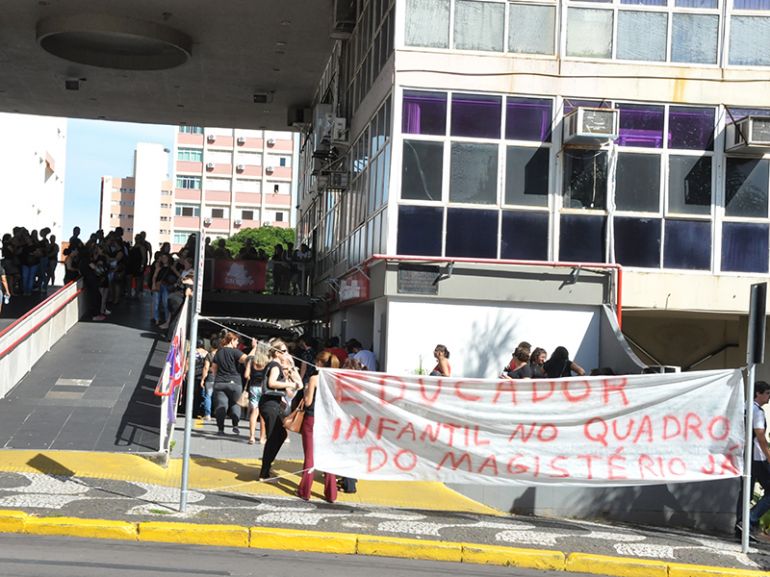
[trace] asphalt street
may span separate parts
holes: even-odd
[[[480,577],[551,577],[565,574],[560,572],[529,570],[516,568],[388,558],[314,554],[264,550],[224,548],[148,543],[130,543],[118,541],[8,535],[0,535],[0,574],[6,577],[210,577],[226,576],[295,577],[308,574],[317,577],[343,577],[364,575],[371,577],[475,576]],[[586,577],[587,574],[571,573],[575,577]]]

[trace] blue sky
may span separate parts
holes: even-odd
[[[159,143],[172,150],[175,127],[169,126],[75,119],[69,119],[67,133],[64,214],[64,238],[69,238],[73,226],[80,226],[84,237],[98,229],[101,176],[131,177],[133,170],[133,155],[137,142]]]

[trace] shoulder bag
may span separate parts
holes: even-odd
[[[299,433],[301,428],[304,416],[304,398],[299,403],[296,409],[295,409],[287,416],[283,418],[283,426],[288,431]]]

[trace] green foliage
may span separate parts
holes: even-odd
[[[256,250],[263,249],[270,257],[273,253],[275,245],[280,243],[284,245],[295,242],[295,233],[293,229],[276,227],[264,225],[258,228],[246,228],[241,230],[236,234],[226,240],[226,246],[232,256],[236,257],[245,243],[246,239],[251,239]],[[212,240],[212,245],[215,247],[219,238]]]

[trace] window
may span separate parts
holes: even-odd
[[[224,218],[224,209],[220,208],[214,208],[211,210],[211,214],[212,218]]]
[[[440,201],[442,194],[443,150],[443,142],[405,140],[403,146],[402,179],[402,188],[401,197],[405,199],[435,201]]]
[[[612,58],[612,42],[613,12],[609,10],[601,10],[578,8],[568,8],[567,37],[567,55],[592,58]]]
[[[451,146],[451,158],[449,192],[449,202],[481,204],[497,204],[498,162],[498,144],[490,144],[453,142]]]
[[[594,150],[567,149],[564,153],[564,208],[604,209],[607,189],[607,152]]]
[[[768,218],[768,180],[770,176],[769,165],[770,161],[766,159],[750,158],[727,158],[726,165],[725,190],[725,215],[729,217],[753,217]]]
[[[241,219],[247,221],[254,220],[254,211],[252,210],[242,210],[241,213]]]
[[[189,205],[177,204],[175,207],[175,215],[177,216],[196,217],[200,216],[200,207],[196,205]]]
[[[734,65],[759,66],[770,66],[770,17],[766,16],[733,15],[731,16],[729,50],[729,64]],[[734,9],[759,9],[758,3],[753,1],[745,1],[735,0]]]
[[[186,148],[179,148],[177,154],[177,158],[179,161],[202,162],[203,158],[203,153],[202,149]]]
[[[405,41],[408,46],[443,48],[449,48],[449,34],[450,0],[406,0],[406,26]]]
[[[176,180],[176,188],[183,189],[201,189],[201,177],[195,176],[179,176]]]
[[[276,194],[280,192],[280,187],[278,184],[274,184],[273,187],[273,193],[277,193]]]
[[[189,237],[189,233],[185,232],[175,232],[172,240],[173,244],[178,245],[182,245],[186,243]]]
[[[284,218],[284,213],[282,212],[276,212],[275,215],[275,221],[278,222],[283,222]]]
[[[505,204],[533,206],[548,206],[549,177],[549,156],[550,150],[546,148],[523,147],[509,146],[506,151],[506,169]]]
[[[461,50],[473,50],[502,52],[504,47],[505,4],[470,0],[455,0],[454,21],[454,48]]]
[[[203,127],[193,126],[188,126],[184,125],[179,127],[179,133],[198,134],[203,134]]]
[[[696,214],[711,214],[711,168],[712,160],[710,156],[671,156],[669,160],[669,211],[673,213]]]
[[[441,135],[446,134],[447,99],[447,94],[442,92],[408,91],[404,91],[402,117],[402,132],[408,134]]]
[[[617,161],[615,197],[616,208],[621,211],[660,212],[660,159],[658,155],[647,154],[619,153]]]
[[[527,54],[538,54],[549,55],[554,53],[555,35],[555,26],[556,10],[554,6],[535,5],[513,3],[509,4],[508,47],[508,52]]]

